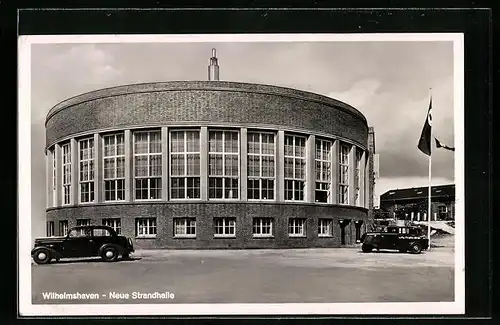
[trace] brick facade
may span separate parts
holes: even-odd
[[[347,139],[366,148],[368,127],[363,115],[348,105],[330,98],[306,92],[284,88],[269,86],[211,81],[213,82],[178,82],[125,86],[94,92],[75,97],[56,106],[49,112],[46,122],[46,142],[48,146],[69,136],[90,131],[150,125],[202,125],[211,123],[255,126],[281,126],[289,129],[304,130],[313,130],[319,134],[326,134]]]
[[[367,218],[366,209],[332,205],[318,206],[311,204],[232,203],[182,203],[160,202],[162,203],[128,204],[112,204],[48,209],[47,214],[47,221],[54,221],[56,235],[59,235],[59,220],[68,220],[70,228],[76,225],[76,219],[90,218],[92,224],[101,224],[103,218],[121,218],[121,233],[134,239],[136,247],[141,248],[197,249],[204,248],[208,249],[223,248],[295,248],[318,247],[339,247],[341,244],[339,220],[344,220],[347,224],[345,234],[346,245],[355,244],[355,221],[363,221],[361,228],[363,233]],[[174,238],[173,218],[196,218],[196,239]],[[236,218],[235,238],[214,238],[213,217],[227,217]],[[156,238],[136,238],[135,221],[136,217],[156,217],[157,233]],[[253,230],[253,218],[265,217],[273,219],[273,238],[254,238],[252,234]],[[306,219],[306,237],[292,238],[288,236],[288,218],[301,218]],[[318,237],[318,222],[320,218],[331,219],[333,227],[333,237]]]

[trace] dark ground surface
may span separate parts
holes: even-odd
[[[113,263],[102,262],[98,259],[68,260],[53,264],[32,266],[32,298],[34,304],[113,303],[309,303],[370,302],[433,302],[454,300],[454,253],[451,247],[439,247],[418,255],[393,252],[361,253],[358,248],[271,250],[212,250],[138,251],[132,260]],[[42,292],[71,293],[98,293],[100,298],[96,300],[70,300],[44,299]],[[132,292],[150,293],[167,292],[174,295],[174,299],[132,299]],[[129,293],[130,299],[110,299],[109,292]]]

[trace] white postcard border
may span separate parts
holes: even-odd
[[[465,235],[464,214],[465,210],[464,165],[464,48],[462,33],[388,33],[386,34],[202,34],[180,35],[41,35],[19,36],[18,41],[19,58],[18,69],[18,87],[19,91],[18,104],[18,215],[18,271],[19,277],[18,290],[19,304],[18,311],[20,316],[83,316],[142,315],[332,315],[378,315],[391,314],[395,315],[418,314],[465,314]],[[379,42],[452,41],[454,50],[454,103],[456,204],[455,225],[455,302],[381,303],[310,303],[268,304],[105,304],[46,305],[32,304],[31,289],[31,258],[29,254],[31,247],[31,174],[31,45],[53,43],[143,43],[166,42],[299,42],[353,42],[368,41]]]

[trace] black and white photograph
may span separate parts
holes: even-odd
[[[464,206],[464,62],[463,35],[458,33],[379,34],[255,34],[115,35],[52,35],[19,37],[19,173],[19,303],[21,316],[97,315],[406,314],[463,314],[465,309]]]

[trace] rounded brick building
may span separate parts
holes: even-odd
[[[46,118],[47,190],[47,231],[49,236],[66,234],[73,225],[102,224],[112,226],[119,232],[134,239],[137,248],[252,248],[337,247],[354,243],[366,229],[372,189],[370,171],[369,130],[365,117],[353,107],[331,98],[294,89],[257,84],[218,81],[218,72],[209,67],[209,81],[190,81],[138,84],[103,89],[80,95],[61,102],[51,109]]]

